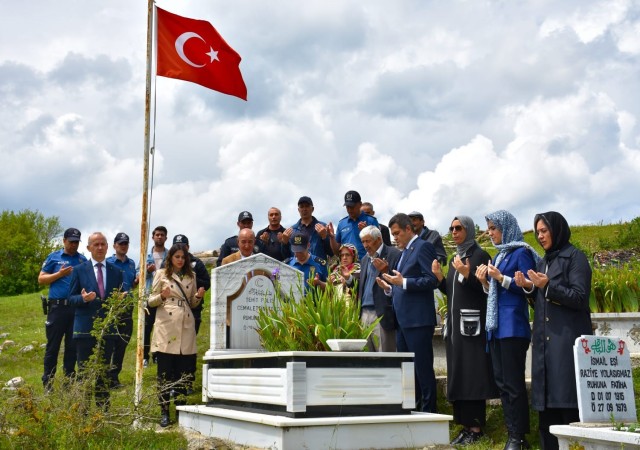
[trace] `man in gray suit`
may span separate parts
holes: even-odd
[[[396,266],[401,253],[400,251],[383,243],[381,231],[376,227],[371,225],[362,229],[359,234],[362,243],[367,253],[361,260],[361,270],[358,291],[358,299],[361,303],[361,320],[367,327],[378,318],[382,317],[369,339],[368,346],[370,351],[396,352],[396,320],[392,305],[392,300],[376,282],[376,278],[382,273],[389,273],[389,268]],[[374,334],[377,339],[373,339]]]

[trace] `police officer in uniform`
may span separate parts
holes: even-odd
[[[119,380],[119,375],[121,371],[126,348],[131,338],[133,327],[133,303],[123,311],[119,319],[117,326],[117,336],[113,341],[114,348],[110,366],[107,373],[111,388],[119,388],[123,387]],[[136,266],[134,260],[128,257],[127,254],[129,247],[129,236],[123,232],[119,232],[114,239],[114,246],[115,254],[105,260],[113,264],[122,271],[124,282],[133,289],[138,283],[138,278],[136,272]]]
[[[308,235],[300,231],[295,231],[290,237],[291,250],[295,255],[286,261],[288,265],[297,269],[304,273],[304,281],[303,288],[306,293],[308,285],[318,286],[324,290],[328,274],[326,260],[315,256],[309,253],[310,244]]]
[[[42,379],[45,390],[51,391],[53,379],[57,369],[57,361],[62,339],[65,340],[63,360],[63,368],[65,376],[70,377],[75,374],[76,354],[75,344],[72,338],[75,308],[68,303],[71,275],[74,267],[88,260],[78,251],[81,234],[77,228],[69,228],[63,234],[63,249],[52,252],[46,259],[38,276],[38,282],[42,285],[49,285],[49,295],[45,305],[47,309],[46,333],[47,341],[44,359],[44,371]]]

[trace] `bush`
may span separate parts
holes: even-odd
[[[619,236],[618,241],[621,247],[628,248],[640,248],[640,217],[636,217],[624,227],[622,229]]]
[[[39,290],[37,278],[40,268],[46,257],[54,248],[53,238],[63,231],[57,217],[46,218],[40,213],[36,211],[25,210],[18,213],[11,211],[3,211],[0,217],[0,295],[4,296],[35,292]]]

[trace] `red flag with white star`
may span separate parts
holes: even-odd
[[[208,21],[186,18],[157,8],[157,75],[172,78],[193,82],[220,92],[247,100],[247,91],[239,67],[242,58],[236,51],[232,49],[212,25]]]

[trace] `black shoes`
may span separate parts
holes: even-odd
[[[468,432],[469,431],[464,428],[463,428],[456,438],[455,438],[451,441],[451,445],[459,445],[462,440],[462,439],[466,437],[466,435]]]
[[[460,433],[451,443],[451,445],[468,445],[474,443],[482,438],[484,435],[483,431],[475,432],[467,429],[463,429]]]
[[[527,441],[523,436],[514,436],[510,435],[505,445],[504,450],[530,450],[530,445]]]
[[[169,411],[167,410],[163,410],[162,413],[161,417],[160,426],[163,427],[163,428],[168,426],[170,422],[169,413]]]

